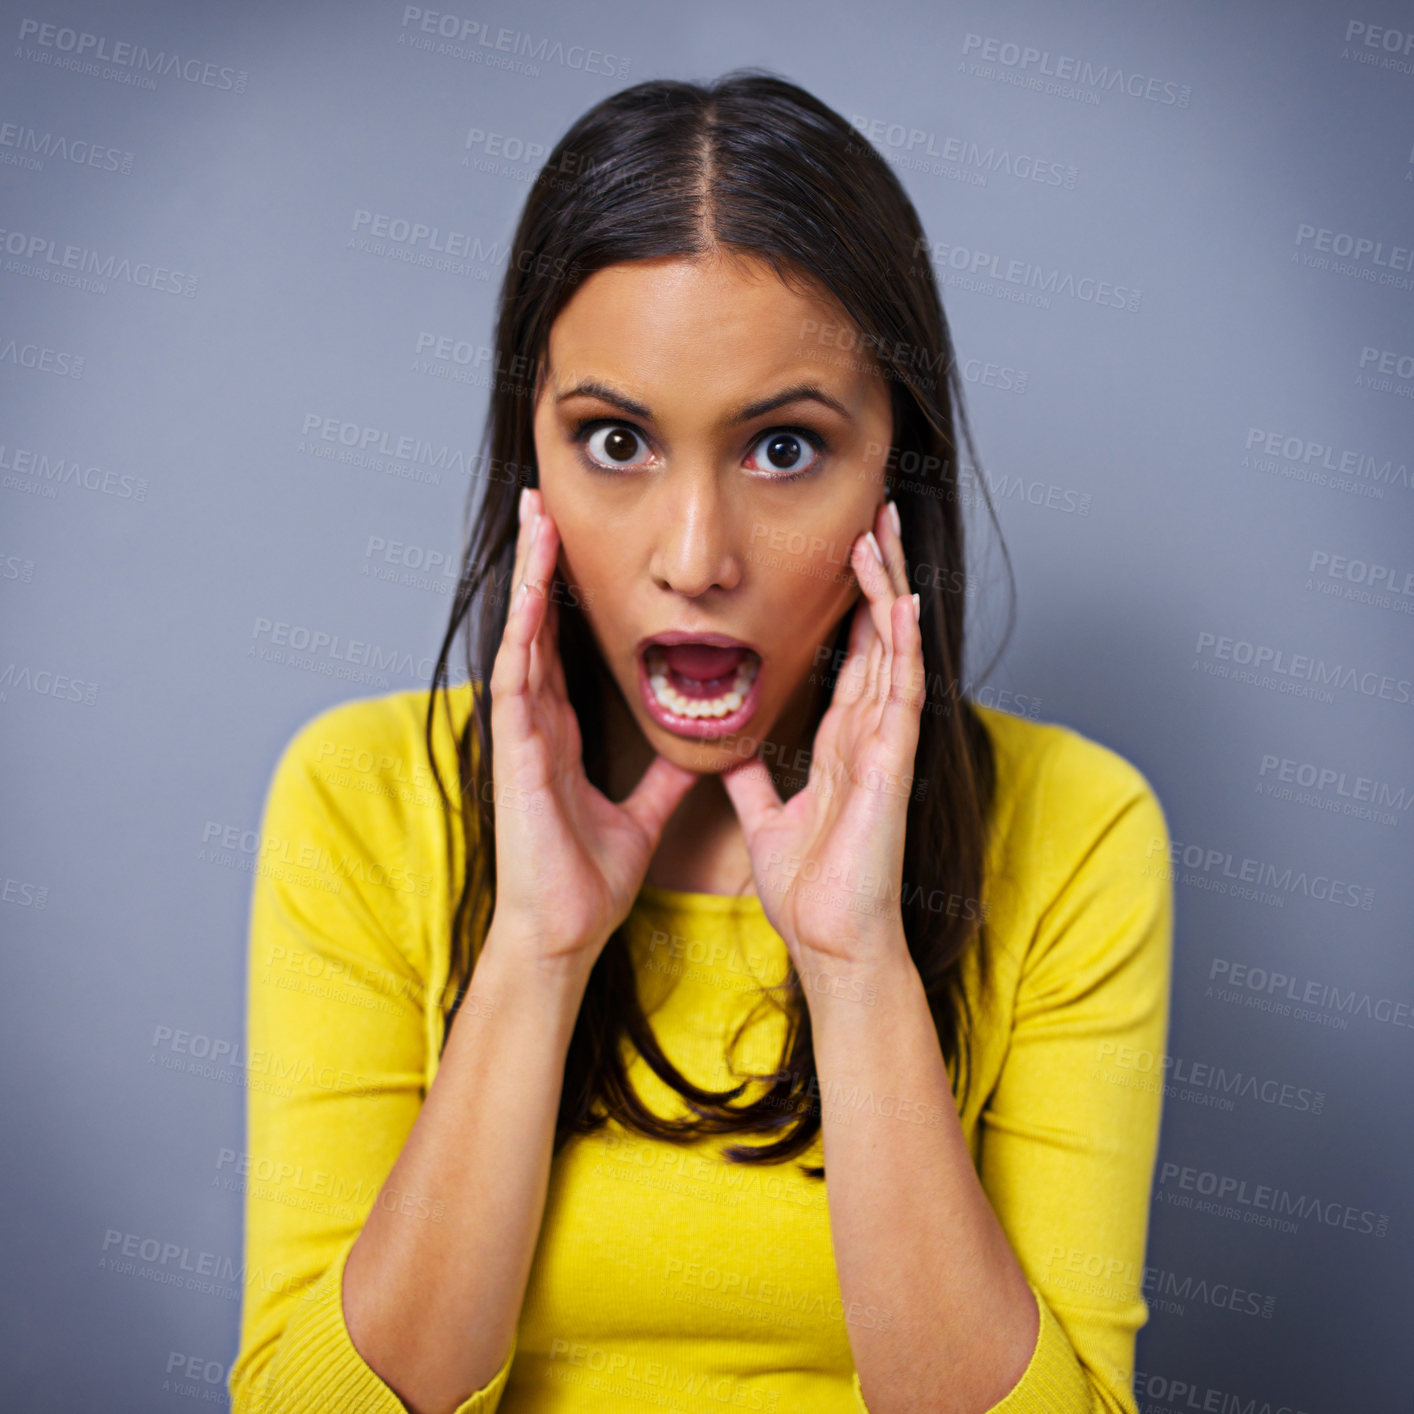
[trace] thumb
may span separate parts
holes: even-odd
[[[620,808],[638,825],[650,842],[656,845],[666,821],[698,778],[698,774],[678,765],[657,754],[632,792]]]
[[[721,780],[742,824],[747,841],[751,840],[770,814],[782,808],[782,801],[776,789],[769,769],[759,757],[753,757],[721,774]]]

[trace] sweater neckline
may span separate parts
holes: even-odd
[[[763,911],[759,895],[720,895],[700,892],[669,889],[645,881],[641,886],[641,894],[648,904],[677,911],[724,913],[759,913]]]

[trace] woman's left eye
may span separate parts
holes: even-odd
[[[754,458],[759,460],[758,469],[768,471],[770,480],[789,481],[813,472],[822,460],[825,447],[823,439],[817,434],[798,428],[776,428],[767,433],[757,441],[753,448]]]

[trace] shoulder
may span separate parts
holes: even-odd
[[[973,707],[986,727],[998,761],[998,792],[1013,805],[1033,805],[1042,794],[1049,795],[1053,807],[1060,804],[1083,816],[1134,796],[1155,794],[1149,780],[1134,763],[1114,749],[1063,724],[1030,719],[973,702]]]
[[[302,840],[314,849],[342,847],[370,858],[400,860],[409,872],[417,861],[434,858],[433,847],[442,843],[449,818],[460,844],[464,812],[446,807],[460,800],[455,744],[473,702],[470,684],[437,695],[433,722],[434,772],[427,745],[428,689],[409,689],[345,701],[324,709],[298,726],[286,741],[270,778],[265,805],[265,832],[294,846]],[[417,892],[427,892],[427,880],[422,880]]]
[[[1140,803],[1159,808],[1157,792],[1141,769],[1118,751],[1066,725],[1026,718],[974,703],[973,707],[987,729],[997,762],[997,812],[1026,819],[1044,816],[1050,824],[1080,829],[1104,823],[1117,813]]]
[[[261,859],[256,885],[257,902],[309,920],[317,915],[343,933],[357,925],[373,927],[410,959],[425,965],[442,924],[448,883],[447,830],[450,823],[454,852],[463,848],[464,826],[460,809],[448,810],[430,765],[426,741],[429,690],[409,689],[337,703],[307,719],[290,734],[270,777],[262,822]],[[463,685],[437,697],[433,737],[442,784],[453,807],[460,801],[454,739],[471,706],[471,687]]]
[[[430,693],[424,689],[408,689],[335,703],[300,724],[287,739],[274,770],[273,785],[296,789],[301,782],[318,779],[349,792],[388,799],[408,789],[418,792],[435,785],[427,747],[427,721]],[[437,766],[450,790],[455,779],[455,741],[470,711],[472,685],[462,685],[438,694],[433,725],[433,743]]]
[[[1117,880],[1153,888],[1166,880],[1169,837],[1164,809],[1151,782],[1140,768],[1120,752],[1066,725],[1025,718],[973,703],[994,747],[997,780],[992,817],[992,848],[995,867],[1018,886],[1034,910],[1042,909],[1083,872],[1093,875],[1101,865]]]
[[[321,710],[296,728],[285,746],[284,755],[303,763],[337,765],[357,769],[377,767],[391,768],[390,755],[396,760],[417,746],[426,760],[425,729],[429,703],[428,689],[404,689],[340,702]],[[471,688],[463,685],[450,690],[456,724],[463,722]],[[436,721],[442,735],[447,736],[446,713],[439,710]]]

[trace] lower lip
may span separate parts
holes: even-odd
[[[757,708],[765,662],[759,662],[755,676],[740,707],[719,717],[704,717],[692,718],[679,716],[659,702],[648,679],[644,653],[640,652],[636,655],[640,695],[647,711],[657,724],[679,736],[697,740],[712,739],[737,731],[747,723]]]

